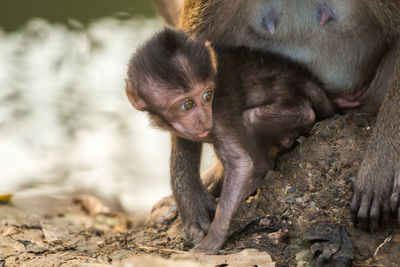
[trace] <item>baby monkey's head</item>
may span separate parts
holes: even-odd
[[[147,111],[155,126],[174,131],[181,137],[192,140],[200,140],[208,135],[213,126],[212,113],[212,104],[214,93],[217,67],[215,55],[213,50],[208,42],[196,39],[182,31],[170,28],[166,28],[155,35],[143,45],[136,50],[129,63],[128,76],[126,80],[126,92],[131,105],[141,111]]]

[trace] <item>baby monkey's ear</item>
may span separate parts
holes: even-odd
[[[136,89],[129,80],[130,79],[125,79],[126,87],[126,94],[127,96],[129,101],[134,108],[140,111],[142,111],[146,110],[146,104],[144,100],[139,96]]]
[[[211,42],[206,40],[205,45],[209,51],[210,53],[211,60],[212,66],[216,72],[217,70],[217,58],[213,48],[212,49]]]

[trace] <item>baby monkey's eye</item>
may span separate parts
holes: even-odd
[[[186,101],[182,104],[180,108],[182,110],[186,110],[184,111],[192,109],[193,105],[193,101],[192,100],[188,100]]]
[[[209,90],[203,94],[203,100],[204,102],[208,102],[211,101],[213,94],[212,90]]]

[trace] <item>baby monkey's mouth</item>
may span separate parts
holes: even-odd
[[[213,128],[208,128],[195,132],[191,132],[184,130],[186,131],[179,131],[177,128],[176,130],[178,134],[179,135],[184,138],[189,140],[196,141],[204,141],[201,139],[204,139],[208,137],[209,136],[212,129]]]
[[[196,136],[199,138],[203,138],[207,137],[210,132],[210,130],[206,130],[204,131],[198,135]]]

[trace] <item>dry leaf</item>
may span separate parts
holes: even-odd
[[[73,198],[73,201],[80,204],[84,210],[86,212],[90,215],[94,215],[104,213],[108,213],[110,212],[110,208],[104,205],[101,200],[91,195],[82,194],[77,196]]]

